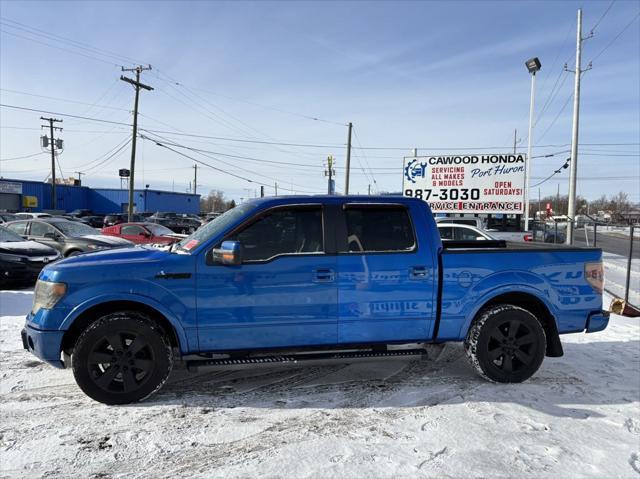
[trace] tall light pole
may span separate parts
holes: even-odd
[[[524,227],[525,231],[529,231],[529,195],[530,166],[532,155],[533,118],[534,116],[535,92],[535,86],[536,74],[541,68],[541,63],[537,56],[526,61],[525,64],[531,76],[530,112],[529,117],[529,128],[528,139],[527,158],[525,170],[525,186],[524,197],[525,207],[524,209],[525,223]]]

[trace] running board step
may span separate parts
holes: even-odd
[[[273,367],[282,366],[299,367],[307,365],[320,365],[338,363],[347,363],[371,361],[382,359],[390,360],[397,359],[403,360],[420,359],[427,359],[427,349],[408,349],[407,350],[377,351],[334,352],[328,353],[305,353],[282,355],[236,358],[231,358],[203,360],[190,360],[186,362],[186,366],[189,371],[196,372],[203,370],[214,370],[245,369],[263,367]]]

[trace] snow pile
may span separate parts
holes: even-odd
[[[0,475],[4,477],[244,477],[491,477],[638,477],[640,469],[640,321],[613,316],[609,328],[601,333],[563,336],[564,358],[546,358],[540,371],[528,382],[517,385],[495,385],[479,379],[467,363],[459,344],[434,349],[436,359],[427,361],[389,362],[321,367],[204,373],[196,377],[177,370],[163,390],[145,403],[111,408],[87,399],[75,385],[70,371],[60,371],[43,364],[22,349],[19,333],[31,301],[30,291],[0,292]]]

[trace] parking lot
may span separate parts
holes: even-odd
[[[636,477],[640,470],[640,325],[637,319],[614,317],[604,333],[564,335],[565,357],[546,359],[540,371],[525,384],[497,385],[480,380],[468,365],[459,344],[431,348],[431,360],[407,362],[399,361],[293,369],[276,369],[202,373],[195,377],[178,368],[160,393],[143,403],[113,408],[91,401],[77,388],[70,371],[53,369],[22,349],[19,332],[32,299],[32,290],[0,291],[0,359],[2,366],[0,390],[0,444],[2,477],[227,477],[231,476],[294,477],[454,477],[505,475],[524,477]]]

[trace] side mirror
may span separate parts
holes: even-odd
[[[212,250],[212,258],[214,263],[226,265],[240,265],[242,262],[242,247],[240,242],[236,241],[223,241],[221,247]]]
[[[44,237],[55,241],[59,241],[60,238],[58,234],[52,232],[48,232],[44,234]]]
[[[145,231],[139,233],[139,236],[145,237],[146,238],[151,236],[151,234],[147,232],[143,232]]]

